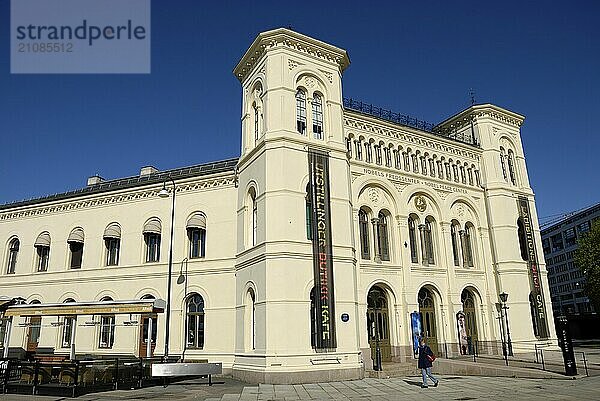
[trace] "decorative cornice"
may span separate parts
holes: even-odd
[[[474,105],[460,112],[437,125],[439,129],[447,131],[453,131],[480,118],[487,117],[491,118],[505,124],[518,128],[522,125],[525,119],[525,116],[519,114],[492,104],[488,104]]]
[[[88,208],[97,207],[142,200],[156,198],[161,188],[160,186],[155,186],[151,188],[143,188],[115,193],[105,193],[83,199],[74,199],[66,201],[61,201],[50,204],[38,205],[22,208],[18,210],[0,212],[0,221],[10,220],[71,211]],[[233,186],[235,181],[235,176],[231,175],[208,179],[196,180],[179,184],[176,187],[176,192],[181,193],[206,190],[218,187]]]
[[[282,28],[260,33],[248,49],[235,68],[233,72],[240,82],[243,82],[248,75],[253,69],[256,64],[268,50],[280,47],[286,47],[295,51],[332,63],[337,64],[340,72],[344,71],[350,63],[348,56],[345,50],[288,29]]]

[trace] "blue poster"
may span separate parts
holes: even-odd
[[[411,327],[413,342],[413,351],[415,356],[418,352],[419,342],[419,338],[420,338],[422,333],[421,314],[415,311],[411,313]]]

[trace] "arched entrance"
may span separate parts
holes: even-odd
[[[367,298],[367,328],[369,343],[371,350],[371,355],[375,356],[377,340],[381,351],[381,358],[383,362],[391,361],[391,351],[389,329],[389,321],[388,304],[385,291],[380,286],[373,286],[369,291]]]
[[[461,344],[461,354],[473,354],[478,340],[477,324],[475,304],[475,300],[473,292],[467,289],[464,289],[461,295],[461,301],[464,314],[465,340],[466,344]],[[464,349],[465,345],[467,349]]]
[[[418,297],[419,311],[421,315],[422,323],[423,336],[426,340],[427,344],[436,355],[438,352],[438,343],[436,321],[435,303],[434,300],[433,295],[429,289],[424,287],[419,290]]]

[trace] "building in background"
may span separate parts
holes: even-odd
[[[596,313],[593,306],[583,292],[585,277],[574,261],[574,256],[578,239],[585,233],[590,230],[593,223],[600,218],[600,202],[543,228],[541,232],[543,250],[547,268],[553,309],[555,316]]]
[[[491,104],[473,105],[436,125],[342,97],[342,75],[350,62],[345,50],[287,29],[277,29],[259,34],[233,71],[242,86],[241,149],[240,158],[166,171],[145,166],[137,176],[107,181],[91,176],[86,187],[77,191],[0,206],[1,296],[25,298],[26,306],[8,306],[3,323],[13,322],[9,345],[17,352],[96,355],[162,355],[166,340],[166,316],[158,300],[168,300],[170,353],[183,359],[222,362],[224,370],[243,380],[278,383],[337,380],[363,377],[379,345],[383,361],[413,362],[413,339],[424,335],[437,354],[496,352],[507,328],[498,318],[507,295],[513,352],[531,352],[536,344],[553,344],[556,339],[545,269],[533,191],[530,186],[521,139],[523,116]],[[168,258],[172,254],[175,278],[168,292]]]

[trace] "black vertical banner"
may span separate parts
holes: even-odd
[[[535,243],[534,234],[528,202],[527,198],[520,195],[517,201],[519,213],[523,223],[528,256],[527,260],[529,271],[531,294],[530,302],[532,302],[532,309],[535,313],[536,325],[538,329],[538,337],[543,338],[548,338],[547,314],[542,291],[540,275]]]
[[[335,314],[335,301],[334,296],[331,228],[330,196],[328,154],[309,149],[308,156],[310,188],[310,193],[312,204],[312,230],[314,278],[315,286],[316,332],[315,347],[319,349],[336,349]]]

